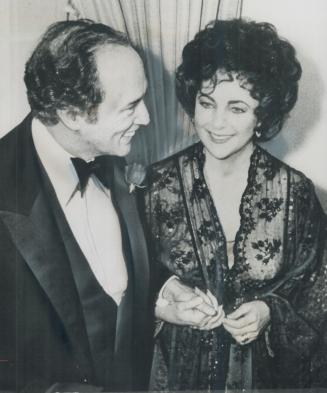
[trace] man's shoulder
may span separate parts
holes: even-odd
[[[0,139],[0,205],[2,209],[12,205],[15,202],[11,200],[14,194],[19,199],[25,198],[26,194],[29,190],[26,190],[27,185],[30,183],[31,179],[27,178],[34,170],[34,153],[32,148],[31,133],[31,128],[32,116],[28,115],[21,123]]]
[[[0,187],[7,183],[8,177],[14,176],[17,172],[17,167],[25,165],[23,157],[26,153],[28,142],[28,138],[31,137],[31,126],[32,116],[28,115],[23,121],[8,133],[0,139]]]
[[[21,122],[6,134],[0,139],[0,151],[4,153],[0,155],[0,160],[8,158],[9,154],[12,150],[17,148],[19,144],[22,139],[27,138],[31,131],[31,124],[33,118],[31,114],[28,114]]]

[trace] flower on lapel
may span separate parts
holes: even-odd
[[[133,164],[126,165],[125,168],[125,180],[128,185],[129,183],[129,193],[132,193],[135,189],[137,187],[141,188],[145,188],[144,179],[145,181],[146,175],[146,169],[142,164],[136,163],[131,163]]]

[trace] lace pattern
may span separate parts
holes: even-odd
[[[312,329],[298,314],[296,299],[302,288],[314,288],[321,249],[325,247],[325,238],[320,234],[324,231],[326,219],[316,198],[312,184],[303,174],[289,167],[257,146],[251,157],[247,186],[243,194],[239,210],[241,219],[234,246],[234,265],[228,269],[226,241],[219,219],[203,175],[204,157],[202,144],[196,144],[185,151],[151,168],[149,179],[150,186],[146,192],[147,219],[153,248],[152,255],[158,270],[168,270],[188,285],[212,290],[227,313],[245,302],[257,299],[265,300],[271,309],[272,323],[269,334],[277,368],[283,363],[283,351],[291,350],[296,341],[288,337],[297,336],[298,354],[311,344],[314,336]],[[184,327],[165,324],[159,340],[168,370],[168,388],[174,390],[191,389],[224,388],[226,377],[231,338],[222,327],[211,332],[197,331]],[[252,344],[252,372],[258,379],[252,378],[256,387],[269,388],[277,386],[287,387],[287,375],[280,367],[278,382],[258,377],[257,370],[259,366],[258,359],[270,359],[264,336]],[[305,385],[298,377],[295,387]]]

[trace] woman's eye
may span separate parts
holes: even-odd
[[[213,107],[213,104],[210,102],[206,101],[202,101],[200,100],[199,102],[202,107],[206,109],[209,109]]]
[[[233,107],[230,108],[230,110],[234,113],[239,114],[244,113],[246,112],[246,108],[233,106]]]

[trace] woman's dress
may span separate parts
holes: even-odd
[[[181,326],[165,323],[157,337],[152,384],[153,389],[181,390],[196,389],[224,389],[226,385],[232,389],[306,387],[312,384],[312,369],[311,358],[317,347],[321,329],[326,318],[327,298],[326,290],[327,271],[322,262],[326,244],[326,217],[316,197],[312,183],[302,173],[291,168],[268,153],[257,145],[251,157],[247,186],[243,194],[240,207],[240,227],[236,235],[234,246],[234,265],[228,268],[226,238],[203,175],[204,155],[202,143],[198,143],[178,154],[151,167],[145,199],[152,258],[157,279],[156,283],[158,290],[168,276],[175,274],[187,285],[205,290],[209,289],[215,295],[227,314],[245,302],[262,299],[270,308],[271,322],[265,331],[256,341],[244,346],[237,345],[222,326],[210,331],[195,330],[187,326]]]

